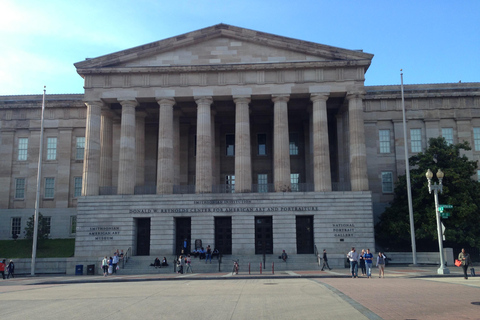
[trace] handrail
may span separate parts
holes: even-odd
[[[125,265],[128,261],[130,257],[131,253],[131,248],[130,246],[124,254],[122,261],[122,269],[123,269]]]

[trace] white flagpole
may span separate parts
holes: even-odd
[[[411,236],[411,241],[413,260],[413,265],[417,265],[416,245],[413,212],[412,198],[411,191],[410,173],[409,162],[408,148],[407,139],[407,133],[405,105],[404,98],[403,76],[403,72],[401,72],[401,93],[402,103],[403,123],[404,139],[405,159],[406,171],[407,191],[409,211],[410,228]]]
[[[43,143],[44,121],[45,97],[46,92],[46,88],[44,85],[42,105],[41,120],[40,142],[39,153],[38,167],[37,176],[37,183],[36,196],[35,207],[34,220],[33,241],[32,248],[31,271],[31,275],[34,276],[35,274],[35,265],[37,246],[38,229],[39,209],[41,178],[42,157],[43,153]]]

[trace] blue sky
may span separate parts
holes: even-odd
[[[361,49],[375,55],[366,76],[366,85],[379,85],[400,84],[400,69],[403,68],[405,84],[458,82],[480,82],[480,1],[446,1],[442,0],[402,1],[376,1],[268,0],[178,0],[174,1],[152,0],[100,0],[66,1],[0,0],[0,95],[31,94],[41,94],[46,84],[48,93],[83,93],[83,79],[77,74],[73,63],[111,53],[217,24],[222,23],[353,50]]]

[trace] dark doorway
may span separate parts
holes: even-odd
[[[223,254],[232,254],[232,230],[231,217],[215,217],[215,247]]]
[[[190,245],[191,239],[191,218],[189,217],[187,218],[177,218],[175,219],[176,223],[176,235],[175,254],[179,255],[182,251],[184,248],[184,242],[186,238],[187,244],[186,253],[190,253],[191,251]]]
[[[296,216],[296,236],[297,250],[297,254],[310,254],[314,253],[314,249],[313,226],[313,216]]]
[[[150,232],[151,218],[136,218],[136,229],[137,233],[136,242],[136,254],[140,256],[148,256],[150,253]]]
[[[272,227],[272,217],[255,217],[255,254],[273,254]]]

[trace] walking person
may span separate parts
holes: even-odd
[[[363,248],[359,256],[359,262],[362,273],[362,276],[365,276],[366,274],[366,267],[364,258],[365,252],[365,251]]]
[[[462,248],[462,249],[458,256],[458,260],[460,260],[462,264],[461,265],[463,269],[464,273],[464,279],[468,279],[468,277],[467,273],[468,267],[471,263],[470,255],[466,252],[464,248]]]
[[[352,274],[352,278],[357,278],[358,276],[358,265],[359,255],[356,251],[354,247],[353,246],[351,250],[347,255],[347,256],[350,262],[350,270]]]
[[[1,263],[0,261],[0,273],[2,274],[2,278],[5,279],[5,269],[6,265],[5,264],[6,260],[4,258]]]
[[[193,270],[191,266],[191,257],[189,253],[185,259],[186,266],[186,270],[185,273],[188,273],[190,270],[190,273],[193,273]]]
[[[324,271],[325,268],[328,268],[330,271],[331,269],[328,264],[328,261],[326,249],[324,249],[323,252],[323,263],[321,271]]]
[[[366,268],[366,272],[367,278],[371,278],[371,271],[373,263],[373,255],[370,251],[370,249],[367,249],[366,253],[364,255],[364,259]]]
[[[102,261],[101,264],[103,271],[104,277],[106,277],[108,273],[108,261],[107,256],[105,256]]]
[[[117,269],[117,265],[119,261],[119,258],[117,253],[115,252],[113,257],[112,264],[112,270],[113,274],[116,274]]]
[[[376,265],[379,269],[379,278],[384,278],[385,261],[385,257],[382,252],[379,252],[377,257],[377,261]]]
[[[10,260],[9,264],[7,265],[7,269],[8,275],[7,273],[7,278],[8,280],[11,275],[13,279],[14,277],[14,272],[15,266],[12,260]]]

